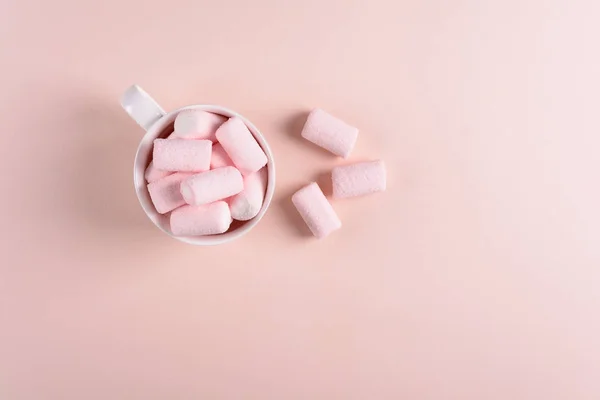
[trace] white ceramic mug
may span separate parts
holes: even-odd
[[[180,108],[171,112],[167,113],[139,86],[133,85],[125,91],[121,99],[121,104],[125,110],[146,132],[139,145],[136,153],[133,172],[135,189],[142,208],[153,223],[165,233],[183,242],[196,245],[213,245],[225,243],[238,238],[248,232],[262,219],[272,200],[275,188],[275,168],[273,156],[266,140],[257,128],[243,116],[229,109],[214,105],[193,105]],[[152,203],[148,192],[144,174],[150,161],[154,140],[159,137],[167,137],[172,131],[172,126],[176,116],[180,111],[194,109],[208,111],[228,117],[237,117],[243,120],[265,153],[268,159],[267,167],[268,181],[263,206],[256,217],[246,222],[240,222],[234,221],[229,231],[223,234],[206,236],[175,236],[171,234],[168,217],[158,213]]]

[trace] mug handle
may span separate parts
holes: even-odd
[[[149,130],[151,126],[165,115],[165,111],[161,108],[155,100],[138,85],[133,85],[124,92],[121,98],[121,104],[124,110],[145,130]]]

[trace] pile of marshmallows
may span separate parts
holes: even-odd
[[[236,117],[230,118],[200,110],[184,110],[177,115],[174,125],[174,132],[166,139],[159,138],[154,141],[153,157],[145,172],[145,177],[148,183],[147,188],[156,211],[161,214],[170,214],[170,223],[171,233],[176,236],[194,236],[220,234],[228,230],[233,220],[246,221],[255,217],[262,207],[267,181],[267,172],[265,166],[269,160],[243,121]]]
[[[309,115],[301,136],[340,157],[347,158],[354,147],[358,136],[358,129],[349,125],[320,109],[315,109]],[[386,190],[386,172],[384,162],[379,161],[363,162],[333,168],[332,175],[333,198],[346,198],[359,196]],[[293,203],[313,234],[318,238],[323,238],[341,227],[341,222],[331,205],[316,182],[312,182],[295,193],[292,197]]]
[[[219,234],[228,231],[233,220],[247,221],[255,217],[262,208],[267,182],[267,157],[246,125],[239,117],[230,118],[200,110],[184,110],[175,118],[174,131],[167,139],[154,140],[153,157],[145,172],[149,194],[157,212],[161,214],[170,214],[171,233],[176,236],[194,236]],[[370,161],[335,167],[332,172],[333,197],[337,199],[359,196],[386,190],[386,171],[382,161]],[[340,157],[347,158],[354,147],[358,136],[358,129],[316,108],[309,115],[302,132],[303,137]],[[295,193],[292,197],[293,203],[313,234],[318,238],[323,238],[341,227],[341,221],[315,181]]]

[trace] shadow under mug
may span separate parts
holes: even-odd
[[[262,134],[251,122],[241,115],[229,109],[215,105],[194,105],[183,107],[167,113],[160,107],[156,101],[137,85],[133,85],[125,91],[121,99],[121,104],[124,109],[146,132],[141,140],[136,153],[133,171],[133,178],[135,190],[141,206],[150,220],[165,233],[174,238],[183,242],[195,245],[214,245],[226,243],[241,237],[252,229],[262,218],[266,212],[272,200],[275,188],[275,166],[273,157],[270,147]],[[179,112],[190,109],[207,111],[227,117],[238,117],[244,122],[267,156],[268,162],[266,167],[268,179],[265,196],[262,207],[257,216],[248,221],[242,222],[234,220],[229,230],[223,234],[202,236],[175,236],[171,234],[168,216],[159,214],[152,203],[148,192],[144,174],[147,167],[150,162],[154,140],[160,137],[165,138],[172,132],[175,118]]]

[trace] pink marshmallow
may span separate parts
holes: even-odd
[[[358,134],[358,129],[327,113],[320,109],[314,109],[309,115],[303,129],[301,134],[304,138],[329,151],[343,158],[347,158],[353,149],[357,140]]]
[[[147,182],[150,183],[156,181],[172,174],[172,172],[168,171],[164,171],[160,170],[155,167],[153,162],[151,161],[147,168],[146,168],[144,176]]]
[[[241,192],[244,188],[243,178],[240,172],[234,167],[224,167],[204,172],[191,176],[181,183],[181,193],[186,203],[192,205],[199,205],[206,204],[232,196]]]
[[[386,187],[386,170],[383,161],[378,160],[370,162],[362,162],[350,165],[334,167],[332,171],[333,198],[344,198],[360,196],[376,192],[385,191]]]
[[[216,141],[215,134],[219,126],[223,124],[228,119],[224,116],[201,110],[183,110],[177,116],[174,125],[174,135],[177,137],[187,139],[204,139],[214,141]]]
[[[229,228],[232,221],[229,208],[226,202],[222,201],[218,201],[207,205],[195,206],[186,205],[175,210],[171,213],[170,220],[171,233],[176,236],[193,236],[218,234],[226,232]]]
[[[320,239],[325,237],[341,227],[341,222],[325,196],[317,184],[314,182],[296,192],[292,197],[292,201],[303,219],[315,237]]]
[[[168,171],[181,171],[192,172],[205,171],[210,168],[210,163],[212,147],[212,142],[208,140],[161,139],[155,139],[153,153],[153,162],[155,167],[161,170]]]
[[[232,161],[225,151],[220,143],[215,143],[212,148],[211,163],[211,169],[221,168],[228,166],[234,166]]]
[[[257,142],[255,138],[241,119],[234,117],[225,122],[216,132],[217,139],[220,143],[237,168],[245,175],[252,173],[257,171],[266,165],[268,161],[264,152]]]
[[[155,164],[151,161],[145,171],[145,175],[144,176],[147,182],[150,183],[172,174],[172,172],[170,171],[164,171],[160,170],[153,165]],[[174,137],[173,133],[172,133],[166,138],[169,139],[173,139]]]
[[[158,213],[164,214],[172,210],[185,204],[185,201],[180,192],[180,186],[182,181],[192,175],[188,173],[175,173],[173,174],[148,184],[147,187],[149,193],[152,201]]]
[[[262,207],[267,183],[267,168],[263,168],[260,170],[251,174],[244,178],[244,190],[231,198],[229,202],[231,214],[233,219],[241,221],[246,221],[252,219],[258,214]]]

